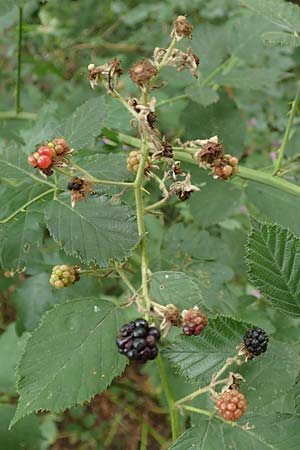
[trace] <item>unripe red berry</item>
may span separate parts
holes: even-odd
[[[42,155],[41,157],[40,155],[37,161],[37,164],[40,169],[46,169],[51,166],[52,162],[52,158],[47,157],[49,156]]]
[[[32,154],[30,155],[29,155],[27,160],[29,165],[31,165],[33,167],[37,167],[37,161],[33,154]]]
[[[51,158],[54,156],[54,152],[53,151],[50,147],[44,146],[43,146],[38,149],[38,152],[41,157],[43,155],[48,157]]]
[[[247,407],[247,403],[244,395],[237,390],[233,389],[223,392],[225,393],[221,394],[216,403],[216,406],[218,410],[219,414],[223,416],[225,420],[236,421],[246,412]]]

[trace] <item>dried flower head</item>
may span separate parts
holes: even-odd
[[[176,48],[174,48],[171,53],[167,59],[164,63],[167,66],[173,67],[177,67],[177,71],[182,71],[187,68],[192,74],[196,78],[198,78],[198,67],[200,60],[198,56],[193,53],[191,48],[189,48],[184,52]],[[168,50],[164,48],[160,48],[156,47],[154,51],[154,60],[156,65],[159,65],[165,57]]]
[[[157,74],[157,70],[156,68],[149,59],[145,59],[134,64],[129,71],[129,73],[131,80],[139,86],[142,86],[146,84],[153,77]]]
[[[106,82],[106,86],[109,91],[114,90],[114,85],[118,83],[119,78],[122,74],[122,70],[120,65],[120,61],[116,58],[113,58],[112,60],[100,66],[95,66],[95,64],[88,64],[88,78],[90,81],[91,87],[94,89],[97,84],[102,80]]]
[[[175,37],[177,41],[179,41],[183,38],[186,37],[191,38],[192,36],[192,28],[193,28],[187,20],[185,16],[180,15],[177,18],[173,23],[173,29],[172,27],[171,37]]]
[[[186,200],[191,196],[192,192],[196,192],[201,190],[199,188],[191,184],[191,175],[192,174],[188,173],[184,181],[180,181],[173,183],[170,187],[169,195],[173,195],[175,194],[181,201],[185,201]]]
[[[208,141],[204,144],[203,144],[201,149],[198,153],[197,151],[196,157],[199,162],[200,167],[209,168],[213,167],[214,165],[215,160],[218,159],[222,156],[223,152],[223,146],[219,142],[207,140]]]
[[[68,188],[71,192],[71,205],[74,209],[76,202],[77,201],[81,201],[86,199],[86,194],[91,193],[92,189],[90,184],[86,179],[75,176],[69,181],[67,186]]]
[[[187,175],[183,172],[181,165],[181,162],[179,161],[174,161],[174,163],[172,165],[172,176],[175,181],[177,178],[177,176],[183,176]]]
[[[180,326],[182,323],[182,318],[180,310],[175,306],[173,305],[167,305],[167,307],[164,313],[164,317],[167,322],[174,326]]]

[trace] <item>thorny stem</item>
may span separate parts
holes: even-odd
[[[54,188],[42,193],[30,200],[25,203],[19,208],[10,215],[4,219],[0,220],[0,224],[4,224],[8,222],[21,212],[25,212],[25,209],[32,204],[36,202],[42,198],[55,191],[55,189]]]
[[[18,52],[17,69],[16,90],[16,114],[20,113],[21,111],[21,79],[22,47],[22,43],[23,21],[23,7],[19,5],[19,16],[18,37]]]
[[[289,114],[290,114],[286,130],[285,131],[281,146],[280,147],[278,151],[278,157],[276,163],[275,169],[273,175],[275,175],[280,171],[286,148],[289,141],[290,134],[293,124],[294,119],[298,109],[298,105],[300,98],[300,83],[299,83],[294,101],[292,103],[292,107]]]
[[[170,417],[172,434],[172,438],[173,442],[176,440],[179,434],[178,413],[176,409],[176,405],[171,392],[168,381],[166,372],[163,363],[162,359],[159,354],[156,360],[162,384],[166,397],[168,405],[169,413]]]

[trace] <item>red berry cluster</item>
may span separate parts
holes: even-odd
[[[28,156],[28,162],[32,167],[36,167],[43,171],[48,169],[62,158],[64,154],[72,152],[69,148],[65,139],[61,138],[56,138],[51,142],[49,142],[42,146],[38,148],[38,150]]]
[[[195,307],[188,310],[184,310],[182,314],[183,318],[183,333],[187,336],[197,336],[205,329],[208,324],[208,320],[205,314],[204,313],[199,311],[197,307]]]
[[[247,403],[244,395],[235,389],[231,389],[233,390],[228,390],[221,394],[219,398],[216,403],[216,406],[220,415],[224,417],[225,420],[233,421],[237,421],[246,411],[247,407]]]

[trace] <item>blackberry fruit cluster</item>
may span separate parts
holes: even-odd
[[[57,289],[61,289],[65,287],[67,287],[73,284],[77,281],[79,281],[80,278],[77,266],[59,265],[53,267],[51,276],[49,281],[51,285]]]
[[[258,356],[262,353],[263,353],[267,350],[269,338],[266,332],[260,328],[255,328],[248,330],[246,334],[243,339],[245,348],[248,353],[248,356],[253,358],[254,356]]]
[[[156,358],[158,354],[158,350],[157,343],[160,338],[160,331],[155,327],[149,327],[148,323],[145,319],[139,318],[134,321],[125,324],[120,328],[120,333],[116,339],[116,343],[120,353],[128,357],[129,360],[145,363],[149,360],[152,360]]]
[[[216,403],[216,406],[220,415],[224,417],[224,419],[231,421],[237,421],[246,411],[247,407],[247,403],[244,395],[237,390],[233,389],[223,392],[225,393],[221,394]]]
[[[182,314],[183,318],[183,333],[187,336],[192,336],[192,335],[196,336],[200,334],[206,327],[208,324],[208,320],[205,314],[199,311],[197,307],[188,310],[184,310]]]

